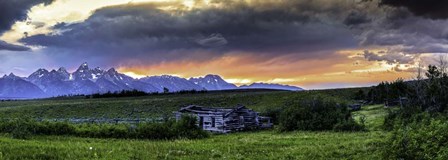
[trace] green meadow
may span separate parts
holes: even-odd
[[[82,138],[69,136],[33,136],[28,140],[12,139],[10,134],[0,134],[0,159],[136,159],[381,159],[381,147],[388,134],[380,128],[388,112],[382,105],[364,106],[360,111],[353,112],[353,117],[358,121],[363,121],[368,131],[356,132],[335,132],[331,131],[315,132],[304,131],[286,132],[279,132],[275,129],[262,131],[245,132],[217,135],[212,135],[208,138],[203,139],[151,140]],[[97,117],[155,117],[169,114],[184,105],[195,104],[219,107],[228,107],[238,104],[242,104],[266,114],[269,110],[280,108],[290,100],[304,97],[311,98],[316,95],[322,95],[336,97],[342,102],[350,103],[349,97],[356,89],[295,92],[270,91],[242,92],[224,92],[176,95],[162,95],[132,98],[85,99],[81,98],[60,100],[56,99],[0,102],[1,117],[6,118],[16,118],[21,116],[48,118]]]

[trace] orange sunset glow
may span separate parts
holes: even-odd
[[[342,51],[335,54],[334,59],[290,60],[288,56],[280,57],[268,60],[260,59],[253,59],[250,55],[244,56],[226,56],[204,62],[193,62],[185,61],[166,63],[161,63],[156,65],[128,67],[120,67],[119,70],[131,76],[138,78],[144,77],[147,75],[160,75],[167,74],[174,75],[186,78],[203,76],[210,73],[221,75],[225,80],[239,85],[248,84],[255,82],[263,82],[287,84],[291,85],[302,86],[306,88],[320,88],[337,87],[338,84],[343,84],[352,87],[370,85],[383,81],[393,81],[398,78],[411,79],[415,76],[415,72],[407,72],[394,70],[395,65],[390,65],[380,62],[374,62],[363,60],[363,58],[356,57],[361,51]]]

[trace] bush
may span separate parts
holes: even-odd
[[[328,97],[317,97],[312,100],[303,100],[299,102],[291,103],[282,113],[280,117],[280,122],[279,129],[282,131],[304,130],[313,131],[332,130],[341,131],[356,131],[363,130],[363,126],[356,123],[352,117],[350,111],[348,110],[346,105],[337,103],[337,101]]]
[[[426,115],[424,114],[420,114],[423,113],[419,108],[410,106],[407,106],[406,108],[395,110],[388,109],[388,113],[386,117],[385,118],[383,125],[383,129],[387,131],[392,131],[397,123],[403,124],[407,124],[412,122],[416,120],[421,120],[425,119],[423,115]],[[438,113],[433,113],[436,114]]]
[[[208,137],[208,132],[205,131],[200,128],[196,125],[197,120],[195,117],[187,116],[183,116],[179,122],[175,123],[173,129],[174,129],[174,133],[177,133],[178,138],[189,138],[187,137],[194,138],[204,138]]]
[[[269,117],[271,118],[271,122],[276,125],[280,124],[279,123],[279,118],[282,113],[282,109],[283,110],[281,107],[271,107],[273,108],[269,108],[265,111],[260,114],[263,116]]]
[[[205,138],[209,136],[207,132],[201,129],[195,125],[197,119],[190,117],[183,117],[179,122],[169,121],[162,123],[142,123],[134,125],[132,124],[73,124],[66,122],[39,122],[31,120],[12,120],[0,122],[0,132],[9,133],[14,137],[12,138],[26,139],[33,135],[68,135],[81,137],[98,138],[122,138],[126,139],[130,138],[145,139],[168,139],[185,138],[190,139]]]
[[[29,139],[32,134],[30,131],[30,125],[24,121],[14,121],[16,122],[12,123],[11,134],[12,138],[17,139]]]
[[[393,130],[391,135],[386,142],[386,146],[383,151],[385,159],[448,159],[448,125],[447,118],[439,116],[430,115],[427,113],[423,113],[412,117],[410,122],[403,123],[397,122]]]

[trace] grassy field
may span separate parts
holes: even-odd
[[[372,106],[364,106],[362,110],[355,112],[353,115],[356,120],[361,121],[361,117],[365,117],[365,121],[368,131],[362,132],[294,132],[280,133],[275,130],[255,132],[247,132],[222,135],[213,135],[209,138],[193,140],[174,140],[166,141],[113,139],[104,139],[84,138],[65,136],[35,136],[27,140],[11,139],[11,135],[5,134],[0,135],[0,159],[148,159],[382,159],[379,149],[388,133],[380,130],[381,125],[387,112],[381,104]],[[13,118],[23,116],[50,118],[91,117],[119,117],[136,116],[149,117],[158,116],[175,110],[183,105],[194,104],[225,107],[242,104],[261,112],[274,108],[281,107],[290,100],[306,96],[314,96],[321,94],[336,96],[344,102],[353,90],[347,90],[337,91],[332,90],[328,91],[288,92],[259,91],[255,92],[230,92],[184,95],[168,95],[131,98],[43,100],[0,102],[0,116]],[[138,115],[128,115],[133,110],[137,110]]]
[[[362,110],[357,112],[357,114],[362,113],[366,116],[367,123],[370,131],[364,132],[299,132],[279,133],[275,131],[268,131],[237,133],[224,135],[215,135],[208,139],[192,140],[156,141],[138,140],[98,139],[56,136],[38,136],[28,140],[18,140],[9,138],[9,134],[0,136],[0,158],[3,159],[380,159],[381,155],[378,150],[388,133],[375,130],[383,118],[385,110],[380,106],[369,106]]]
[[[215,107],[234,107],[238,104],[242,104],[259,112],[263,112],[269,109],[281,108],[289,100],[297,99],[306,96],[314,96],[318,94],[323,94],[340,98],[342,102],[348,96],[352,96],[354,91],[359,89],[346,89],[344,90],[310,91],[298,92],[274,91],[259,90],[257,91],[238,91],[218,92],[190,94],[155,95],[151,96],[124,98],[83,99],[83,98],[55,100],[54,99],[42,100],[12,101],[6,101],[0,102],[0,117],[7,118],[23,117],[46,118],[155,118],[165,115],[172,115],[172,112],[177,110],[181,107],[193,104]]]

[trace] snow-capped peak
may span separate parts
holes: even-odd
[[[69,75],[69,79],[80,80],[90,80],[94,81],[100,77],[104,74],[104,70],[98,67],[94,69],[90,69],[87,63],[86,62],[82,64],[81,65],[72,75],[72,77],[71,79]]]
[[[204,77],[192,78],[191,78],[188,80],[208,90],[223,90],[236,89],[237,87],[236,85],[229,83],[224,80],[218,75],[209,74]]]
[[[84,72],[90,69],[89,68],[89,67],[87,62],[84,62],[84,63],[80,65],[80,66],[77,70],[76,72]]]
[[[33,73],[28,77],[31,78],[40,78],[45,76],[49,74],[50,72],[48,70],[44,69],[39,69]]]
[[[139,79],[135,79],[124,74],[118,72],[115,68],[111,68],[106,71],[98,67],[96,68],[90,69],[88,63],[82,63],[75,72],[69,73],[66,69],[62,67],[56,70],[52,69],[50,73],[47,69],[39,69],[27,78],[18,77],[12,73],[8,75],[4,75],[2,80],[5,82],[12,82],[31,83],[20,93],[26,93],[28,88],[34,88],[31,86],[35,85],[36,90],[40,90],[44,93],[40,96],[52,96],[70,94],[89,94],[101,92],[128,90],[136,89],[147,92],[164,92],[165,88],[171,92],[175,92],[185,90],[228,90],[242,88],[252,89],[253,88],[263,88],[289,90],[303,90],[299,87],[276,84],[256,83],[250,85],[238,87],[236,85],[227,82],[218,75],[210,74],[200,77],[187,79],[173,75],[164,75],[147,77]]]
[[[93,71],[96,73],[101,73],[105,71],[100,68],[101,67],[96,67]]]

